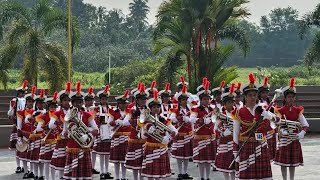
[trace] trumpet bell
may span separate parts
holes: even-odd
[[[22,143],[16,143],[16,150],[20,152],[24,152],[28,149],[29,145],[26,138],[24,136],[22,139]]]

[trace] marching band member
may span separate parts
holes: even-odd
[[[211,114],[213,109],[210,105],[210,95],[211,91],[209,89],[209,81],[205,81],[203,85],[204,89],[198,92],[196,96],[199,96],[200,101],[200,105],[191,109],[190,122],[194,123],[196,128],[194,137],[193,142],[193,162],[198,163],[200,175],[201,180],[209,179],[210,173],[210,164],[215,162],[214,161],[216,153],[216,144],[215,135],[213,131],[213,124],[211,120]]]
[[[273,118],[273,114],[268,111],[262,109],[262,107],[257,105],[257,93],[258,91],[253,74],[249,74],[249,83],[242,86],[242,91],[244,94],[245,100],[244,107],[233,112],[232,115],[234,120],[233,125],[233,137],[234,145],[233,150],[235,157],[236,165],[236,179],[272,179],[272,175],[271,168],[270,159],[266,141],[267,127],[271,125],[269,120]],[[243,148],[241,152],[237,152],[242,145],[248,138],[247,144]],[[249,137],[250,133],[255,130],[254,137]]]
[[[289,167],[290,179],[293,180],[295,172],[295,167],[302,166],[303,164],[303,156],[300,142],[299,140],[304,138],[305,135],[309,126],[309,125],[304,116],[303,113],[304,108],[300,106],[294,106],[294,102],[296,93],[296,88],[294,84],[295,79],[293,77],[290,81],[290,85],[282,89],[284,97],[284,103],[283,107],[279,108],[278,111],[281,115],[283,124],[280,124],[279,128],[279,140],[277,149],[274,161],[274,163],[281,166],[281,171],[283,179],[286,180],[287,178],[287,167]],[[302,130],[299,132],[298,128],[294,129],[290,129],[288,121],[294,121],[290,124],[296,125],[292,124],[297,122],[297,126],[302,126]]]
[[[170,83],[166,83],[165,88],[165,89],[160,91],[159,94],[161,97],[162,102],[161,107],[161,116],[163,116],[165,118],[169,118],[170,113],[170,109],[174,108],[173,107],[173,105],[170,100],[171,96]]]
[[[95,115],[96,115],[95,108],[94,100],[95,94],[93,93],[93,89],[91,86],[88,90],[88,91],[84,96],[84,108],[86,112],[90,112],[94,114]],[[95,174],[100,174],[100,172],[95,169],[96,157],[97,153],[93,151],[91,152],[92,160],[92,168],[93,166],[92,173]]]
[[[143,148],[144,144],[146,141],[143,137],[141,131],[142,124],[139,121],[140,116],[142,116],[145,108],[146,108],[146,100],[149,95],[149,94],[145,89],[145,84],[141,83],[139,88],[134,94],[136,101],[136,105],[130,109],[128,114],[126,116],[123,123],[124,126],[130,126],[131,128],[130,135],[129,133],[128,148],[127,153],[125,159],[125,167],[128,169],[132,169],[133,173],[133,179],[135,180],[142,179],[141,174],[142,165],[143,157]],[[139,179],[139,175],[140,173],[140,177]]]
[[[110,172],[108,172],[109,163],[110,155],[111,139],[102,139],[104,138],[101,133],[104,131],[106,131],[110,132],[109,118],[111,117],[113,112],[112,107],[108,105],[108,99],[110,95],[109,86],[110,85],[106,85],[103,90],[99,91],[97,94],[100,100],[100,104],[99,106],[95,108],[96,118],[96,123],[100,129],[100,134],[95,138],[93,148],[93,152],[99,155],[100,157],[100,169],[101,173],[100,175],[100,179],[113,179],[113,178]],[[104,130],[101,129],[104,128],[108,128]]]
[[[228,179],[234,180],[235,178],[235,169],[233,165],[230,169],[229,166],[233,159],[233,146],[232,127],[232,123],[231,114],[234,109],[234,103],[236,94],[235,93],[235,85],[236,84],[232,83],[229,89],[229,92],[222,94],[222,100],[223,106],[221,110],[221,114],[226,115],[224,116],[228,119],[222,120],[220,120],[218,116],[217,118],[217,122],[215,124],[215,130],[216,134],[220,136],[217,151],[215,162],[215,166],[218,171],[223,172],[224,178],[226,180],[230,180]]]
[[[40,175],[39,180],[43,180],[44,178],[49,179],[49,167],[53,153],[56,144],[56,140],[55,137],[57,133],[56,129],[49,130],[48,126],[50,121],[50,114],[55,112],[58,105],[57,104],[58,94],[59,93],[55,92],[53,97],[52,98],[48,98],[44,101],[47,103],[47,112],[41,115],[37,116],[36,120],[38,124],[36,130],[38,133],[42,133],[41,145],[39,157],[40,164],[39,165]],[[44,171],[45,176],[43,176],[43,169]]]
[[[189,94],[187,91],[187,87],[184,85],[182,89],[183,90],[174,96],[178,100],[178,104],[177,108],[171,109],[170,120],[175,124],[178,131],[178,135],[173,138],[172,151],[172,157],[177,159],[178,170],[179,172],[178,176],[178,180],[187,179],[194,179],[187,173],[188,167],[189,159],[192,159],[193,152],[192,145],[193,131],[192,126],[189,120],[190,110],[188,106],[187,107],[188,102]]]
[[[69,96],[71,92],[71,84],[72,83],[68,82],[66,84],[66,88],[58,93],[58,102],[59,100],[61,106],[60,110],[56,111],[52,113],[49,113],[50,121],[48,127],[54,131],[57,131],[56,138],[56,144],[51,160],[50,164],[51,172],[51,176],[52,180],[56,179],[55,178],[55,173],[57,169],[58,171],[58,179],[62,178],[64,170],[66,157],[66,152],[67,138],[68,137],[64,136],[63,127],[64,118],[70,108],[70,98]]]
[[[241,100],[242,93],[241,90],[241,84],[242,83],[238,82],[235,92],[236,93],[235,100],[235,105],[237,109],[239,109],[243,107],[243,102]]]
[[[189,82],[185,82],[184,76],[180,76],[180,83],[179,81],[176,85],[176,90],[177,88],[176,94],[182,91],[183,86],[185,85],[187,88],[189,84],[187,83]],[[176,106],[178,106],[178,101],[175,97],[174,95],[172,99],[171,99],[173,104]]]
[[[32,168],[33,166],[34,177],[35,175],[34,179],[38,180],[39,178],[40,152],[42,133],[42,131],[37,131],[36,127],[37,127],[38,122],[36,120],[39,116],[43,115],[46,111],[46,105],[45,101],[47,97],[45,94],[45,90],[41,88],[40,93],[40,95],[36,97],[35,110],[32,114],[32,117],[28,120],[32,123],[31,130],[32,131],[29,137],[30,141],[30,145],[29,149],[30,153],[30,162]],[[43,178],[44,177],[40,178],[43,179]]]
[[[174,126],[170,122],[170,121],[165,119],[164,117],[160,116],[161,100],[158,96],[158,93],[155,89],[153,93],[154,97],[149,99],[146,104],[150,110],[150,114],[145,114],[143,119],[142,117],[139,122],[144,124],[145,135],[147,138],[143,154],[142,172],[142,176],[146,177],[150,180],[155,179],[165,179],[171,175],[170,160],[168,154],[168,149],[167,144],[171,141],[172,137],[171,136],[172,134],[167,131],[163,129],[164,132],[158,133],[155,139],[154,133],[156,133],[158,126],[156,121],[158,121],[171,130],[174,136],[177,132]],[[147,119],[151,117],[149,116],[153,116],[155,122],[151,122],[151,121]]]
[[[222,106],[221,96],[224,91],[225,82],[224,80],[220,82],[220,86],[211,90],[213,96],[213,100],[212,100],[211,104],[218,108],[219,110],[223,107]]]
[[[266,75],[264,78],[264,83],[258,87],[258,94],[259,104],[262,106],[266,107],[270,104],[270,100],[268,96],[268,94],[270,90],[270,85],[268,82],[268,78]],[[268,150],[270,154],[270,160],[273,160],[275,155],[276,149],[276,134],[274,129],[270,126],[268,127],[267,136]]]
[[[94,120],[94,115],[90,113],[83,111],[82,107],[83,105],[83,98],[84,94],[81,90],[81,86],[80,82],[77,82],[76,87],[76,91],[70,93],[71,101],[73,108],[69,110],[67,114],[64,118],[64,127],[65,135],[69,135],[69,139],[67,141],[66,155],[66,159],[63,179],[92,179],[92,167],[90,149],[93,142],[93,136],[97,135],[99,130]],[[93,131],[88,131],[89,124]],[[75,129],[78,130],[77,134],[73,134]],[[79,128],[86,130],[80,132]],[[75,135],[79,135],[81,137],[76,138]],[[82,127],[83,125],[87,127]]]
[[[28,81],[26,80],[25,79],[22,86],[16,89],[17,93],[16,97],[11,100],[10,103],[9,110],[7,114],[13,125],[12,130],[10,137],[10,145],[9,149],[12,150],[12,149],[16,149],[17,137],[18,139],[17,132],[17,121],[16,112],[25,109],[25,107],[26,101],[24,97],[27,90]],[[17,167],[15,172],[18,173],[22,173],[24,172],[24,168],[21,168],[20,165],[20,160],[18,156],[17,155],[17,149],[16,151],[16,163]]]
[[[128,102],[127,100],[129,97],[129,90],[126,90],[124,94],[120,96],[115,97],[115,98],[117,102],[117,107],[114,111],[113,117],[112,115],[109,120],[110,121],[110,125],[114,127],[113,137],[112,137],[110,153],[110,162],[113,162],[115,166],[115,178],[119,180],[120,180],[119,175],[120,177],[120,164],[121,166],[121,171],[122,175],[121,180],[126,180],[126,176],[125,157],[128,146],[128,137],[131,128],[128,126],[123,126],[123,121],[127,113],[127,106]]]
[[[26,108],[23,110],[17,111],[16,115],[17,117],[17,126],[18,132],[17,130],[18,135],[17,144],[17,150],[18,150],[17,155],[22,162],[23,163],[23,167],[26,171],[23,177],[23,179],[34,178],[33,169],[30,165],[30,172],[28,169],[27,162],[29,161],[30,153],[28,149],[19,150],[18,148],[20,146],[26,143],[29,139],[29,137],[31,133],[32,124],[29,120],[32,116],[32,114],[34,110],[33,108],[36,96],[35,94],[36,90],[36,86],[33,86],[31,92],[31,93],[25,95],[26,103]]]

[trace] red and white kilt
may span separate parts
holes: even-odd
[[[57,141],[51,160],[50,167],[55,169],[58,170],[64,170],[66,159],[66,153],[67,139],[59,139],[61,140],[57,140]]]
[[[273,129],[272,131],[268,131],[267,134],[267,139],[268,149],[270,156],[269,156],[271,161],[273,160],[276,152],[276,148],[277,144],[276,139],[277,134],[276,134]]]
[[[97,153],[95,154],[104,155],[110,155],[110,153],[111,141],[106,141],[102,142],[101,140],[101,136],[99,135],[94,139],[93,152]]]
[[[163,178],[171,176],[170,159],[169,161],[168,151],[168,147],[164,145],[160,143],[146,143],[144,150],[143,157],[142,169],[141,176],[143,176],[149,178]],[[153,145],[155,144],[160,144],[162,145]]]
[[[15,149],[16,147],[17,140],[18,136],[17,133],[17,129],[15,125],[12,127],[12,130],[10,136],[10,149]]]
[[[41,139],[41,137],[39,136],[34,137],[30,138],[30,144],[29,148],[30,154],[29,153],[30,157],[30,162],[35,163],[39,163],[40,155]]]
[[[17,156],[20,160],[24,161],[28,161],[30,156],[29,154],[31,153],[28,151],[28,148],[27,150],[23,152],[17,151],[16,154],[16,158]]]
[[[178,134],[177,136],[173,138],[173,143],[171,149],[171,157],[178,159],[191,159],[193,156],[193,145],[192,147],[193,140],[193,136],[192,134],[186,135],[180,135]]]
[[[128,136],[126,135],[115,135],[112,140],[111,142],[110,157],[110,162],[119,163],[125,163],[125,156],[127,152],[128,144]]]
[[[215,162],[215,166],[218,171],[230,173],[235,171],[235,169],[234,164],[230,169],[229,167],[234,158],[233,151],[233,138],[231,134],[230,136],[222,137],[219,140],[219,144],[217,148],[217,150]]]
[[[145,139],[129,139],[128,142],[128,146],[127,153],[125,157],[125,167],[129,169],[136,170],[141,170],[142,168],[143,157],[144,145],[146,141]]]
[[[46,143],[41,145],[40,152],[40,162],[44,162],[48,163],[52,161],[51,160],[56,144],[57,143],[52,142],[54,143]]]
[[[303,157],[301,145],[299,140],[293,140],[285,138],[280,138],[278,144],[277,150],[275,156],[274,163],[278,165],[283,166],[290,167],[303,166]]]
[[[235,163],[236,173],[236,179],[264,179],[269,180],[267,179],[272,179],[271,163],[270,161],[267,142],[248,142],[243,148],[239,156],[240,160],[240,162]],[[243,142],[239,142],[239,147],[241,147]]]
[[[194,139],[193,140],[193,162],[198,163],[214,163],[216,154],[217,142],[214,137],[208,137],[202,138],[200,134],[200,136],[195,135]]]
[[[70,152],[67,148],[66,155],[66,161],[64,169],[64,174],[63,178],[66,179],[92,179],[92,169],[91,156],[90,149],[84,149],[70,150]]]

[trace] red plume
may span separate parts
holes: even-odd
[[[141,83],[140,87],[139,91],[140,89],[140,93],[145,91],[145,87],[144,83]]]
[[[45,90],[43,89],[41,89],[40,92],[40,98],[44,98],[45,94]]]
[[[295,85],[295,78],[291,78],[290,81],[290,88],[293,88]]]
[[[248,76],[248,78],[250,82],[250,83],[254,83],[255,82],[255,78],[253,74],[251,72]]]
[[[151,84],[151,88],[150,86],[151,90],[155,88],[156,82],[154,79]]]
[[[180,78],[180,82],[181,80],[182,84],[185,84],[185,81],[184,76],[181,75]]]
[[[235,83],[232,83],[230,87],[230,91],[229,89],[230,94],[233,94],[235,91]]]
[[[223,81],[225,80],[221,81],[220,86],[220,91],[225,85],[225,81]]]
[[[153,91],[154,99],[158,99],[158,91],[156,90]]]
[[[141,84],[141,82],[139,82],[137,88],[139,91]]]
[[[207,81],[209,80],[205,77],[204,77],[202,82],[204,82],[202,84],[204,85],[206,81]]]
[[[64,89],[68,92],[72,91],[71,90],[71,82],[68,81],[66,84],[66,89]]]
[[[37,87],[35,86],[33,86],[31,92],[31,96],[34,96],[36,92]]]
[[[76,89],[77,93],[80,93],[81,91],[81,82],[79,80],[76,84]]]
[[[264,87],[267,87],[268,85],[268,77],[266,75],[264,78]]]
[[[170,83],[168,81],[165,86],[165,91],[169,91],[170,89]]]
[[[237,89],[238,90],[242,89],[241,88],[241,82],[238,82]]]
[[[182,90],[182,94],[186,94],[187,90],[187,89],[186,85],[183,85]]]
[[[104,92],[107,93],[108,93],[108,92],[110,88],[109,84],[108,86],[107,84],[104,89]]]
[[[93,91],[93,88],[91,86],[88,90],[88,95],[92,95]]]
[[[53,99],[52,101],[55,102],[57,101],[58,93],[59,92],[54,92]]]
[[[126,98],[127,98],[130,92],[130,90],[126,90],[123,97]]]
[[[25,90],[28,84],[28,80],[24,80],[23,82],[22,89]]]
[[[204,90],[206,90],[206,92],[209,88],[209,83],[211,82],[207,81],[206,81],[204,85]]]

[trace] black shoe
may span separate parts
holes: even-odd
[[[22,172],[22,168],[21,167],[17,167],[15,173],[21,173]]]
[[[175,175],[175,173],[172,169],[171,171],[171,175]]]
[[[39,180],[38,176],[36,176],[32,179],[36,180]]]
[[[201,180],[206,180],[203,178],[201,178]]]
[[[114,178],[110,172],[107,172],[104,177],[106,178],[104,179],[114,179]]]
[[[23,173],[24,172],[24,168],[22,168],[21,172]]]
[[[101,174],[100,175],[100,179],[106,179],[105,176],[105,174],[103,173]]]
[[[34,178],[35,177],[33,173],[34,172],[32,172],[28,174],[28,178]]]
[[[187,173],[183,175],[183,179],[192,179],[194,178]]]
[[[100,172],[95,169],[92,169],[92,173],[95,174],[100,174]]]
[[[26,172],[23,176],[23,179],[28,179],[29,173],[30,172]]]
[[[213,166],[212,171],[216,171],[218,170],[214,167]]]
[[[41,175],[41,178],[40,176],[38,180],[45,180],[43,175],[42,177]]]

